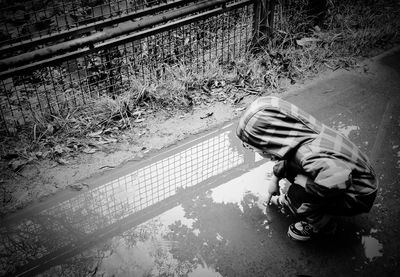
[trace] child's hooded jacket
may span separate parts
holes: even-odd
[[[328,204],[327,212],[334,214],[355,214],[369,211],[376,196],[377,184],[373,170],[366,156],[347,138],[338,132],[328,127],[294,105],[276,97],[261,97],[252,103],[240,118],[237,130],[237,136],[244,142],[260,150],[277,156],[281,161],[274,168],[275,175],[286,178],[292,182],[297,174],[302,174],[308,177],[305,190],[316,198]]]

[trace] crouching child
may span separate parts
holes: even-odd
[[[273,171],[274,175],[268,186],[266,199],[267,203],[284,206],[301,219],[290,225],[288,231],[288,236],[294,240],[307,241],[317,234],[330,231],[333,227],[331,220],[332,216],[352,216],[370,211],[377,194],[377,181],[372,167],[367,157],[347,138],[340,133],[317,121],[314,117],[292,104],[279,98],[267,96],[257,99],[248,107],[239,120],[236,134],[246,147],[251,149],[266,158],[276,161]],[[283,177],[291,183],[286,193],[279,195],[279,181]]]

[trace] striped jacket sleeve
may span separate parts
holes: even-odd
[[[339,162],[332,162],[334,165],[329,165],[332,161],[324,159],[314,159],[316,160],[306,161],[303,167],[307,177],[307,181],[305,185],[305,189],[307,193],[313,194],[320,197],[334,197],[343,194],[346,190],[351,184],[351,170],[343,166],[344,164]]]
[[[345,193],[346,189],[351,186],[352,180],[351,169],[342,161],[331,156],[325,156],[308,152],[306,147],[302,146],[296,154],[295,160],[296,166],[292,166],[288,161],[282,160],[276,163],[273,169],[274,175],[280,178],[286,178],[289,176],[296,176],[298,173],[307,177],[305,184],[298,184],[305,188],[306,192],[319,197],[335,197]]]
[[[298,156],[299,166],[307,178],[307,181],[305,187],[306,192],[321,197],[334,197],[344,193],[351,186],[352,178],[352,169],[343,161],[334,157],[320,153],[305,153],[305,151],[298,151]]]

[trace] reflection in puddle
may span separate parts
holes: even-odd
[[[350,133],[353,131],[358,131],[361,129],[357,126],[347,126],[343,124],[340,122],[339,121],[339,126],[337,128],[338,131],[347,137],[349,137]]]
[[[347,137],[349,137],[352,132],[355,131],[360,131],[360,127],[355,125],[351,125],[352,121],[352,119],[351,118],[347,118],[344,114],[341,113],[337,115],[344,121],[336,121],[336,120],[332,122],[332,127],[336,130],[340,132],[342,134]]]
[[[266,182],[270,180],[274,163],[272,162],[267,162],[256,168],[253,169],[239,177],[228,182],[213,189],[211,197],[215,203],[233,203],[238,204],[243,213],[243,208],[241,204],[243,197],[246,193],[252,191],[250,192],[259,198],[255,203],[260,209],[264,210],[262,203],[264,201],[263,196],[264,198],[266,192],[267,186]]]
[[[139,225],[135,228],[125,232],[121,235],[113,238],[109,241],[110,254],[104,258],[100,259],[97,271],[99,275],[112,276],[157,276],[165,274],[168,276],[175,272],[179,272],[179,261],[174,258],[171,251],[179,246],[177,241],[167,239],[166,236],[170,230],[169,226],[178,222],[180,227],[190,229],[195,220],[185,218],[185,213],[181,205],[169,210],[157,217]]]
[[[225,249],[238,242],[238,241],[247,239],[237,229],[233,228],[225,221],[223,225],[218,218],[222,211],[226,217],[231,216],[238,219],[242,218],[244,206],[260,213],[264,210],[260,199],[265,191],[265,183],[268,179],[273,166],[273,162],[267,162],[243,174],[184,203],[166,211],[160,215],[139,225],[133,229],[125,232],[119,236],[111,239],[106,248],[111,249],[108,255],[102,254],[103,258],[99,260],[97,271],[98,275],[114,276],[161,276],[219,277],[224,276],[217,270],[218,266],[217,261],[222,259],[215,253],[231,252]],[[250,237],[249,230],[245,229],[246,235]]]
[[[182,223],[180,224],[187,226],[188,228],[192,228],[194,220],[185,217],[185,212],[182,207],[183,206],[178,206],[174,208],[173,208],[162,214],[159,219],[160,223],[161,223],[166,226],[173,224],[173,223],[178,220]]]
[[[101,275],[110,276],[146,276],[152,271],[154,262],[154,258],[151,256],[152,252],[152,245],[149,243],[138,242],[134,248],[130,248],[123,242],[118,244],[118,242],[113,242],[112,249],[109,253],[105,252],[104,257],[101,262],[101,265],[97,268],[97,272]]]
[[[371,236],[362,236],[362,244],[364,248],[364,252],[366,257],[369,261],[371,261],[375,258],[383,256],[383,245],[376,239]]]
[[[244,172],[242,166],[247,166],[254,161],[254,153],[250,158],[250,163],[245,161],[248,155],[243,149],[234,134],[232,126],[228,126],[176,149],[154,162],[137,168],[122,176],[53,206],[46,207],[34,214],[28,214],[20,219],[8,222],[0,227],[0,234],[2,238],[0,245],[1,264],[0,269],[0,275],[7,273],[28,274],[32,270],[37,273],[46,269],[56,258],[62,260],[70,255],[86,249],[85,244],[101,241],[123,226],[131,224],[139,224],[144,219],[136,220],[136,214],[146,209],[165,202],[188,189],[234,169],[238,172]],[[190,229],[193,236],[199,236],[202,232],[197,228],[192,228],[193,220],[185,218],[182,210],[177,209],[162,218],[162,224],[173,224],[179,217],[181,226],[185,226]],[[119,246],[119,242],[112,242],[117,244],[115,251],[104,257],[105,263],[113,264],[114,257],[135,257],[145,250],[148,245],[138,243],[137,253]],[[153,263],[149,257],[142,255],[144,265]],[[137,275],[135,270],[127,275]],[[123,274],[118,271],[117,275]],[[144,268],[138,270],[148,270]]]
[[[232,148],[231,131],[226,131],[200,142],[189,148],[138,169],[103,185],[97,187],[74,198],[61,203],[42,212],[42,214],[58,217],[67,217],[69,222],[73,223],[75,228],[84,233],[89,233],[112,224],[132,214],[162,201],[176,194],[180,190],[194,186],[212,177],[244,163],[243,155]],[[77,215],[84,217],[78,222],[73,222]]]

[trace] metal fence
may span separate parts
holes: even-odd
[[[260,20],[259,8],[264,6],[255,6],[254,1],[249,0],[235,1],[189,1],[185,0],[169,1],[151,1],[81,0],[71,1],[55,0],[45,2],[41,1],[29,1],[22,10],[21,3],[26,1],[5,1],[1,17],[3,35],[6,39],[0,49],[0,134],[14,133],[21,127],[39,121],[49,115],[65,116],[73,108],[90,103],[90,100],[106,95],[112,97],[127,92],[135,94],[132,84],[138,81],[150,83],[161,78],[173,78],[178,66],[183,66],[187,72],[204,72],[211,63],[217,62],[221,64],[243,56],[250,47]],[[29,37],[25,37],[21,27],[9,27],[12,21],[24,16],[27,25],[34,25],[51,18],[52,22],[58,18],[62,6],[61,18],[54,28],[47,28],[45,33],[29,31]],[[74,24],[67,24],[66,16],[76,19]],[[14,19],[10,20],[6,15],[14,11]],[[28,7],[32,7],[33,12],[27,14]]]
[[[104,21],[111,18],[122,17],[136,11],[141,11],[154,6],[164,3],[173,2],[166,0],[138,0],[134,1],[122,0],[73,0],[69,1],[63,0],[11,0],[1,1],[2,7],[0,10],[0,34],[1,46],[6,47],[21,42],[70,30],[74,31],[78,27],[87,26],[95,22]]]

